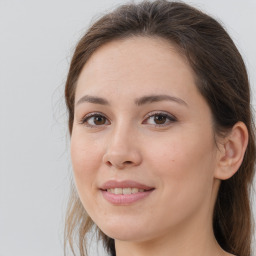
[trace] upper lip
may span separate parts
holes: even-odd
[[[146,190],[150,190],[155,188],[136,182],[136,181],[129,180],[119,181],[114,180],[110,180],[106,182],[99,188],[102,190],[104,190],[116,188],[136,188]]]

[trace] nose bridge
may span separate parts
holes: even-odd
[[[113,149],[117,148],[117,150],[120,146],[120,150],[126,150],[130,147],[128,138],[131,137],[135,137],[133,133],[135,133],[135,130],[129,122],[125,120],[120,120],[122,121],[118,122],[112,131],[112,133],[110,137],[110,145],[112,145]]]
[[[130,123],[129,120],[121,119],[114,126],[109,135],[105,154],[103,160],[107,165],[116,167],[117,168],[122,169],[128,166],[132,166],[140,164],[141,160],[141,155],[138,146],[137,142],[137,138],[138,132],[135,126]]]

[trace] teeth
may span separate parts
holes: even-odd
[[[123,189],[121,188],[115,188],[114,190],[114,194],[123,194]]]
[[[123,195],[128,194],[134,194],[140,192],[144,192],[144,189],[132,188],[110,188],[112,189],[107,189],[107,193],[108,192],[115,194],[125,194]]]
[[[132,194],[140,192],[139,191],[139,189],[137,188],[133,188],[131,189],[132,191],[131,190]],[[143,192],[143,191],[142,190],[142,192]]]
[[[130,188],[123,188],[123,194],[131,194],[132,193],[132,189]]]

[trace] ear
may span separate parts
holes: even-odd
[[[222,180],[228,179],[234,175],[238,170],[243,160],[244,156],[248,143],[248,131],[246,126],[243,122],[239,122],[234,125],[232,129],[219,145],[217,169],[215,171],[215,178]]]

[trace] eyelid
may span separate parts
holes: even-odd
[[[169,113],[169,112],[158,110],[160,111],[153,111],[147,114],[145,117],[146,118],[150,117],[154,115],[162,115],[160,114],[165,115],[173,119],[177,120],[177,119],[174,115]]]
[[[170,123],[172,123],[178,121],[176,117],[173,115],[165,111],[155,111],[148,113],[145,117],[143,123],[151,117],[155,116],[156,115],[161,115],[165,116],[169,119],[169,123],[167,124],[155,124],[154,126],[162,127],[170,125]]]
[[[97,128],[98,126],[98,128],[109,124],[99,125],[91,125],[87,123],[86,125],[87,120],[91,117],[97,116],[101,116],[105,118],[106,118],[106,119],[110,124],[110,120],[106,115],[101,112],[91,112],[83,116],[79,122],[79,124],[82,124],[92,128],[93,126],[93,128]]]

